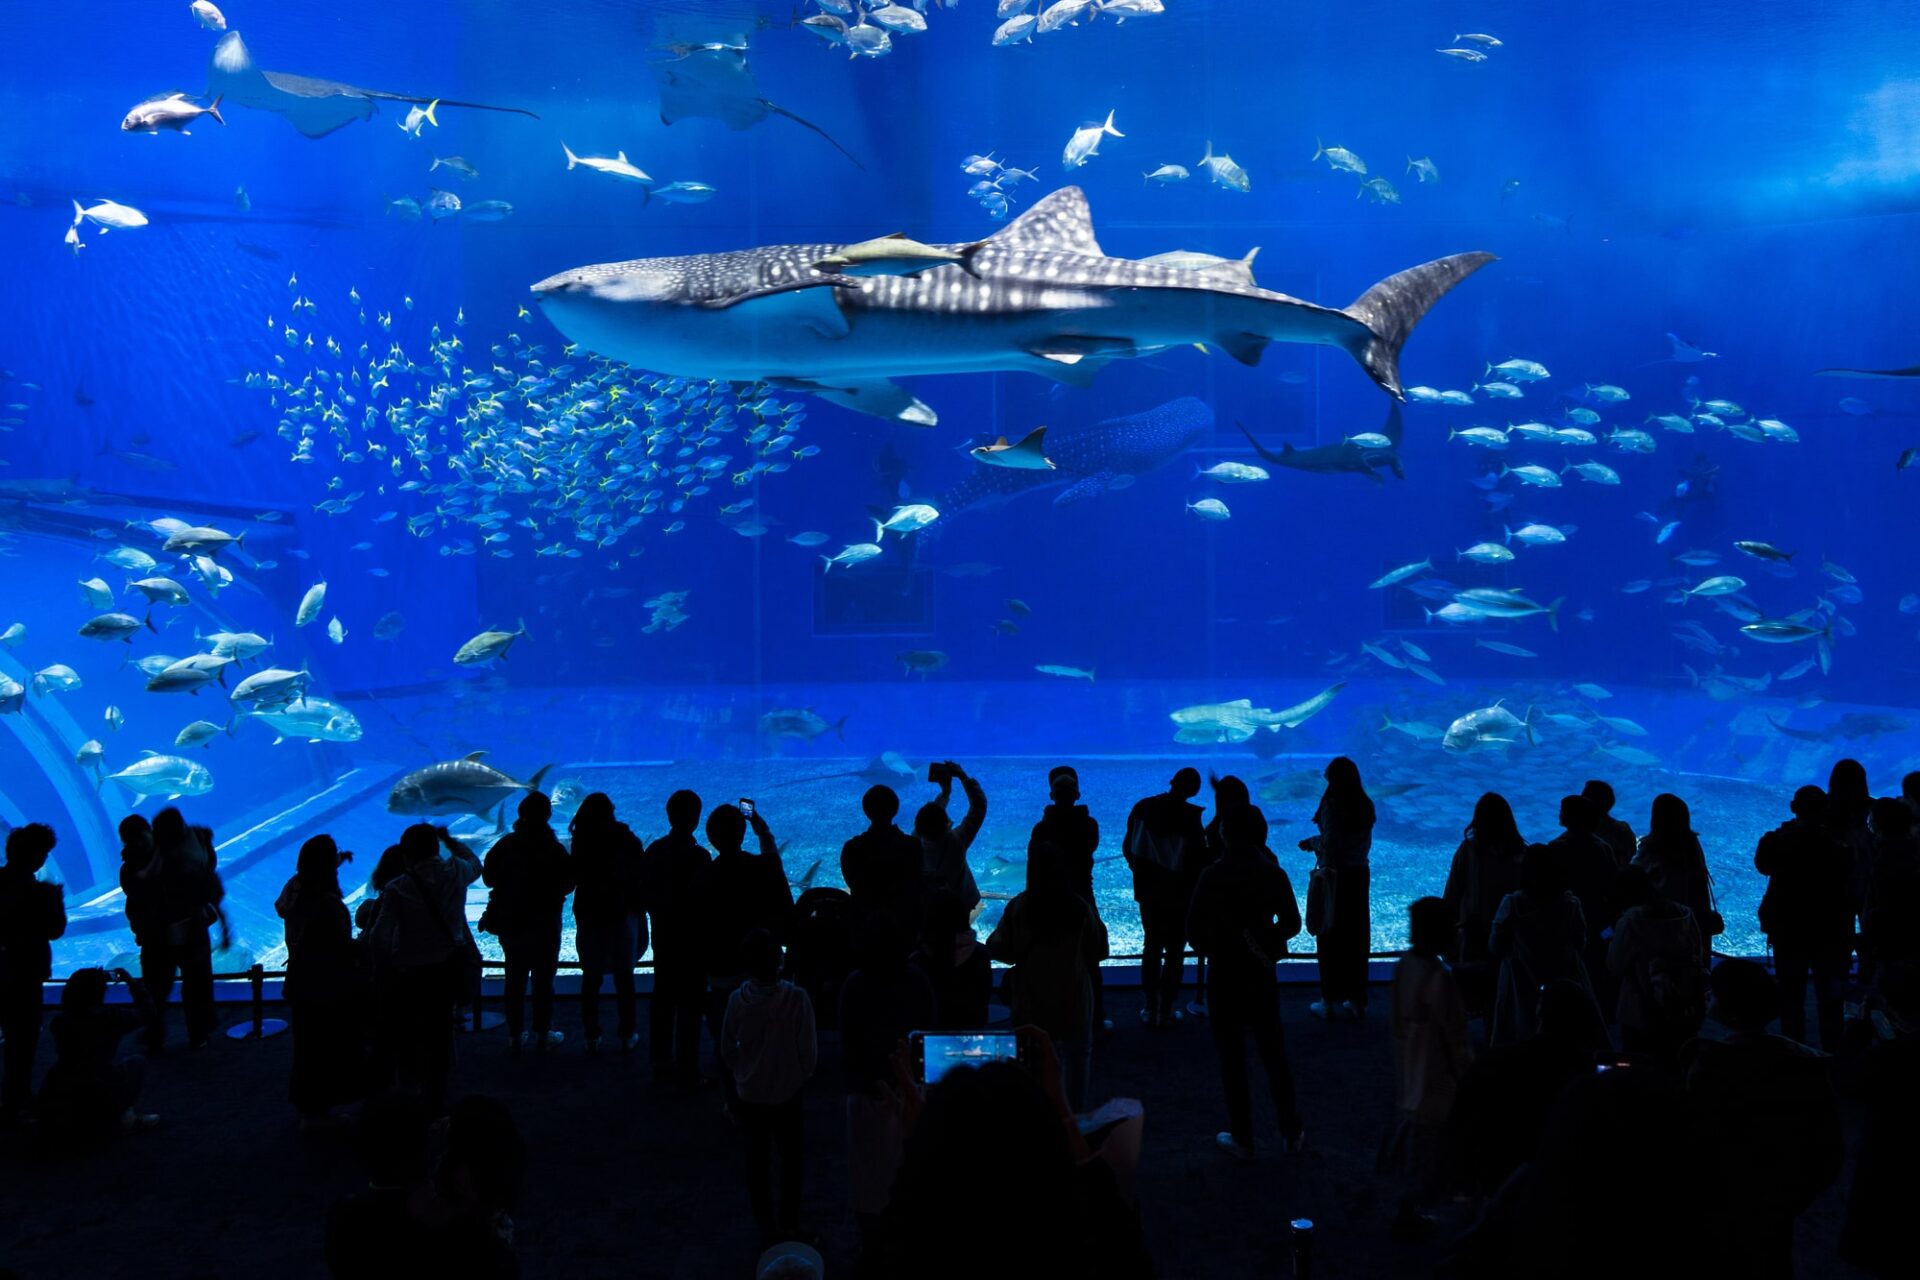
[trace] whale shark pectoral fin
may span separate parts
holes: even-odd
[[[1069,505],[1105,493],[1111,486],[1115,478],[1114,473],[1103,471],[1081,478],[1055,497],[1054,505],[1061,506]]]
[[[937,425],[938,417],[933,409],[894,382],[883,379],[851,381],[840,380],[831,385],[804,379],[772,379],[771,384],[780,388],[806,392],[836,405],[876,417],[889,418],[914,426],[929,427]]]
[[[837,338],[846,336],[851,328],[832,291],[834,286],[854,286],[854,278],[835,275],[823,275],[818,278],[769,286],[715,298],[698,304],[711,309],[720,310],[749,307],[754,317],[777,323],[800,322],[824,337]]]
[[[1257,365],[1265,349],[1272,340],[1260,334],[1241,332],[1214,335],[1212,341],[1235,360],[1247,366]]]

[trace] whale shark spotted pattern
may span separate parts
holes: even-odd
[[[861,411],[929,427],[938,420],[933,410],[893,382],[895,377],[956,372],[1029,371],[1084,386],[1104,363],[1195,343],[1209,343],[1252,365],[1271,341],[1331,345],[1349,351],[1383,390],[1401,397],[1397,359],[1408,334],[1435,301],[1494,256],[1470,252],[1424,264],[1382,280],[1346,309],[1328,308],[1257,287],[1231,274],[1107,256],[1098,244],[1084,192],[1071,186],[1048,195],[972,254],[973,273],[945,266],[910,276],[849,277],[823,273],[815,266],[843,245],[791,245],[594,265],[557,273],[531,287],[552,321],[568,338],[597,353],[663,374],[777,384]]]

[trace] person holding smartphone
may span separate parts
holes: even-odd
[[[959,896],[970,914],[982,899],[966,857],[985,820],[987,799],[981,785],[956,762],[948,761],[929,765],[928,780],[940,787],[937,797],[917,810],[913,833],[920,843],[924,893],[944,891]],[[967,798],[967,810],[957,826],[947,813],[954,781],[959,781]],[[906,922],[910,928],[918,929],[919,921]]]

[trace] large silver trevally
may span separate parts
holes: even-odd
[[[212,789],[213,779],[206,767],[178,756],[163,755],[149,751],[139,760],[116,773],[108,774],[105,780],[119,783],[134,796],[133,805],[150,796],[164,796],[169,800],[203,795]]]
[[[449,816],[471,814],[483,817],[503,809],[507,801],[537,789],[552,765],[541,766],[524,784],[482,761],[485,751],[477,751],[461,759],[436,763],[407,774],[394,785],[386,807],[391,814],[410,816]]]
[[[1461,753],[1488,750],[1503,750],[1516,743],[1523,733],[1530,745],[1536,741],[1532,727],[1534,708],[1529,708],[1526,718],[1516,717],[1497,701],[1493,706],[1469,712],[1453,721],[1442,740],[1443,749]]]
[[[326,699],[303,694],[279,705],[257,708],[245,714],[272,727],[278,735],[274,741],[274,746],[288,738],[303,738],[310,742],[357,742],[363,735],[363,728],[351,711],[339,704]]]
[[[663,374],[775,385],[806,391],[855,410],[931,427],[936,413],[891,380],[921,374],[1023,370],[1082,385],[1105,363],[1205,342],[1250,365],[1274,341],[1339,346],[1355,358],[1382,389],[1398,397],[1400,349],[1421,317],[1451,288],[1494,258],[1484,253],[1461,254],[1409,269],[1380,282],[1344,310],[1320,306],[1216,273],[1111,257],[1100,248],[1083,191],[1068,186],[1045,197],[982,244],[972,258],[975,276],[953,267],[853,279],[815,269],[841,245],[791,245],[593,265],[556,273],[531,287],[548,316],[567,338],[600,355]]]
[[[496,660],[504,661],[513,641],[527,633],[523,618],[515,631],[491,630],[483,631],[463,644],[455,654],[453,660],[456,665],[468,666],[489,664]]]

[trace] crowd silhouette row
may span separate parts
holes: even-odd
[[[929,770],[940,791],[901,829],[896,792],[875,785],[839,861],[845,887],[791,889],[768,818],[747,802],[707,809],[688,789],[666,801],[667,835],[643,843],[600,792],[583,799],[562,838],[547,797],[533,790],[482,858],[444,827],[412,824],[380,855],[352,912],[340,875],[351,856],[324,833],[307,839],[275,908],[284,922],[293,1043],[289,1096],[303,1130],[351,1133],[370,1188],[333,1206],[325,1234],[334,1275],[517,1274],[512,1227],[526,1156],[509,1108],[492,1097],[450,1098],[459,1028],[474,1026],[483,969],[474,929],[497,937],[504,960],[504,1028],[512,1054],[561,1051],[554,995],[569,899],[581,976],[579,1016],[588,1052],[645,1054],[660,1089],[712,1092],[740,1132],[762,1275],[819,1274],[823,1264],[799,1212],[810,1147],[802,1110],[824,1032],[837,1037],[845,1076],[848,1210],[860,1234],[856,1275],[971,1275],[978,1258],[952,1243],[955,1214],[1025,1240],[1023,1274],[1154,1275],[1108,1109],[1095,1115],[1096,1055],[1130,1053],[1107,1011],[1108,936],[1093,888],[1102,835],[1069,765],[1048,772],[1049,801],[1030,832],[1025,882],[983,942],[973,928],[984,902],[968,854],[988,815],[984,788],[957,762]],[[1638,838],[1598,779],[1561,801],[1558,836],[1530,843],[1502,795],[1482,796],[1438,892],[1409,906],[1410,944],[1383,991],[1395,1065],[1394,1123],[1382,1139],[1377,1169],[1394,1187],[1393,1233],[1417,1241],[1444,1227],[1447,1264],[1463,1275],[1598,1274],[1639,1246],[1660,1248],[1663,1268],[1791,1275],[1794,1219],[1839,1179],[1846,1157],[1835,1064],[1863,1110],[1841,1252],[1871,1274],[1894,1274],[1920,1107],[1920,772],[1893,798],[1873,798],[1862,766],[1843,759],[1753,851],[1771,963],[1715,957],[1725,925],[1687,804],[1661,794]],[[1362,1025],[1369,1009],[1371,803],[1353,760],[1331,760],[1295,886],[1243,781],[1214,778],[1210,814],[1191,767],[1128,813],[1121,844],[1142,926],[1140,1022],[1160,1033],[1203,1016],[1218,1056],[1224,1159],[1297,1155],[1309,1141],[1282,1030],[1278,967],[1303,929],[1316,938],[1319,1019]],[[139,1104],[146,1061],[166,1052],[173,985],[190,1051],[214,1036],[213,935],[227,932],[213,833],[171,808],[121,822],[121,887],[142,975],[86,967],[66,976],[50,1026],[54,1062],[33,1088],[53,943],[67,927],[61,886],[41,878],[57,835],[39,823],[10,831],[0,875],[0,1122],[47,1142],[107,1145],[159,1122]],[[1020,1057],[923,1084],[910,1051],[911,1034],[986,1029],[999,999],[1020,1042]],[[1248,1045],[1262,1066],[1277,1129],[1256,1132]],[[652,950],[644,1035],[634,971]],[[472,925],[466,902],[476,880],[489,892]]]

